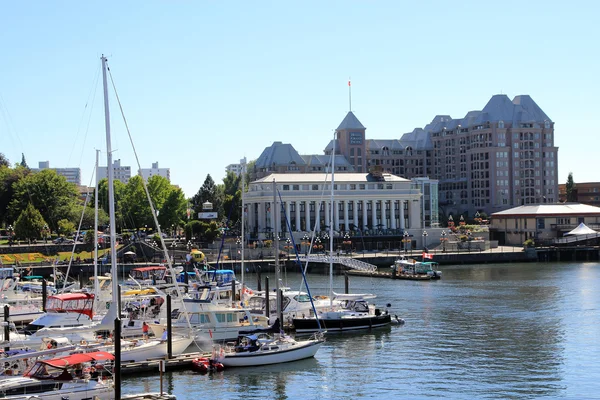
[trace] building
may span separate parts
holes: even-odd
[[[491,214],[490,231],[490,240],[498,240],[500,245],[512,245],[521,246],[527,239],[532,239],[537,243],[544,242],[563,237],[563,235],[577,227],[580,223],[584,223],[592,229],[596,230],[600,229],[600,208],[578,203],[524,205]]]
[[[236,176],[240,176],[242,169],[242,164],[240,163],[236,164],[230,164],[226,166],[226,171],[227,173],[231,172],[235,174]]]
[[[152,168],[146,169],[142,168],[141,170],[141,174],[144,180],[147,182],[150,177],[155,176],[161,176],[165,178],[170,182],[170,168],[159,168],[159,164],[160,163],[156,162],[152,164]]]
[[[67,181],[76,185],[81,185],[81,168],[50,168],[50,164],[49,161],[42,161],[38,163],[39,168],[32,168],[31,170],[35,172],[40,171],[46,169],[50,169],[55,171],[59,175],[65,177]]]
[[[252,238],[261,239],[269,236],[273,229],[272,211],[273,193],[272,184],[274,178],[283,203],[284,218],[280,218],[281,224],[279,232],[287,232],[287,220],[293,232],[325,231],[329,223],[332,211],[333,228],[336,232],[369,231],[375,234],[380,232],[399,235],[404,229],[423,229],[423,221],[421,200],[422,196],[419,186],[410,181],[394,175],[374,172],[376,173],[344,173],[335,175],[335,194],[333,209],[331,205],[331,176],[325,173],[275,173],[250,183],[248,192],[245,196],[245,208],[248,230]]]
[[[113,160],[113,167],[114,179],[122,182],[123,183],[127,184],[131,176],[131,166],[121,166],[121,160]],[[98,182],[103,179],[108,178],[108,171],[107,167],[98,166],[97,181]]]
[[[335,150],[333,140],[325,148],[324,155],[336,154],[336,169],[343,168],[348,172],[367,172],[373,167],[381,168],[385,172],[409,179],[426,177],[439,181],[439,203],[440,219],[446,221],[449,215],[463,215],[471,218],[478,212],[491,213],[516,206],[543,203],[554,203],[558,201],[558,149],[554,144],[554,124],[529,95],[516,96],[511,101],[505,94],[493,96],[481,111],[470,111],[462,118],[454,119],[448,115],[438,115],[426,126],[402,135],[400,139],[367,139],[365,127],[350,110],[336,130]],[[266,148],[256,162],[253,179],[259,179],[271,173],[291,173],[322,172],[327,165],[327,161],[309,165],[308,160],[320,156],[300,156],[291,145],[276,142],[270,147]]]
[[[585,182],[583,183],[576,183],[573,191],[574,193],[575,201],[581,203],[596,206],[600,206],[600,182]],[[559,184],[559,202],[567,202],[566,189],[566,184]]]

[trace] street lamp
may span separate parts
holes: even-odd
[[[443,247],[442,251],[445,252],[446,248],[445,250],[446,245],[445,244],[447,239],[446,238],[446,232],[445,230],[441,232],[441,237],[440,241],[442,242],[442,247]]]
[[[314,246],[317,251],[320,251],[322,249],[321,240],[321,239],[317,237],[315,240],[315,244]]]
[[[346,253],[347,255],[350,251],[352,242],[350,240],[350,236],[348,232],[346,232],[344,236],[344,240],[343,244],[345,245],[346,249]]]
[[[410,235],[409,234],[407,231],[404,231],[403,238],[405,254],[407,253],[407,249]]]
[[[44,238],[44,242],[47,243],[48,227],[46,223],[43,227],[42,233]]]
[[[428,233],[424,230],[422,234],[423,238],[423,248],[426,252],[427,243],[427,239]]]
[[[475,214],[475,216],[474,221],[479,224],[481,225],[482,217],[481,219],[480,214],[478,210]]]

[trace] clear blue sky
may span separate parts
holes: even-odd
[[[149,168],[153,161],[171,169],[172,182],[181,186],[188,197],[196,193],[209,173],[218,183],[223,179],[225,166],[242,158],[255,159],[274,141],[290,142],[302,154],[320,154],[348,110],[348,77],[352,78],[352,109],[367,129],[367,138],[396,138],[428,123],[437,114],[448,114],[457,119],[471,110],[482,108],[493,94],[529,94],[555,123],[556,143],[559,147],[559,183],[563,183],[572,170],[576,182],[600,181],[593,162],[600,144],[597,122],[600,62],[598,27],[599,2],[517,1],[488,2],[322,1],[162,1],[42,1],[4,2],[0,16],[1,65],[0,70],[0,150],[13,162],[20,161],[23,152],[30,167],[49,159],[51,167],[81,167],[84,185],[90,183],[96,148],[105,149],[99,55],[106,53],[143,168]],[[135,161],[115,100],[111,97],[114,158],[137,170]],[[106,166],[106,155],[103,151],[101,164]]]

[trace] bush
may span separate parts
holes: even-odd
[[[531,248],[535,247],[535,243],[533,239],[527,239],[523,244],[524,247]]]

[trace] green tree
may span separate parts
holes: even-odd
[[[14,230],[15,228],[15,235],[19,238],[27,240],[32,240],[41,238],[41,234],[46,224],[40,212],[30,203],[29,203],[20,214],[15,223]]]
[[[117,228],[121,228],[125,227],[122,209],[122,204],[125,193],[126,185],[120,181],[115,180],[113,185],[114,189],[115,209],[115,217]],[[109,215],[108,192],[108,180],[105,178],[98,183],[98,199],[99,207],[104,211],[107,216]],[[93,195],[90,204],[94,204]]]
[[[20,165],[21,166],[25,168],[29,168],[25,159],[24,153],[22,153],[22,159]]]
[[[75,226],[79,226],[79,223],[81,219],[81,229],[86,230],[93,229],[95,222],[95,211],[92,204],[90,207],[90,200],[84,210],[84,204],[78,204],[73,207],[70,214],[68,218]],[[98,226],[105,226],[109,224],[109,215],[102,209],[98,209]],[[82,217],[82,212],[83,214],[83,220]]]
[[[10,163],[8,159],[7,159],[3,153],[0,153],[0,167],[10,167]]]
[[[24,177],[13,184],[14,194],[9,206],[9,214],[13,216],[18,215],[31,203],[42,215],[44,219],[52,230],[56,230],[58,221],[69,217],[78,200],[78,193],[74,184],[68,183],[64,177],[57,175],[55,171],[49,169],[45,169],[40,172],[29,174]]]
[[[9,224],[13,222],[15,217],[10,215],[8,208],[14,197],[14,184],[32,172],[25,168],[18,166],[14,168],[4,167],[6,166],[0,166],[0,224]]]
[[[221,204],[221,200],[219,197],[219,192],[218,188],[215,183],[210,174],[208,174],[202,186],[197,193],[197,194],[192,197],[192,207],[195,215],[202,211],[202,206],[204,202],[208,201],[213,204],[213,210],[219,211]]]
[[[128,227],[136,229],[143,227],[147,225],[150,227],[154,226],[154,223],[151,211],[143,185],[143,179],[139,176],[135,176],[130,179],[125,187],[122,199],[120,199],[120,207],[122,211],[124,220],[124,227]]]
[[[57,232],[62,236],[68,236],[72,234],[76,229],[75,224],[74,224],[70,221],[67,219],[62,219],[57,222],[58,227]]]
[[[171,227],[176,227],[182,225],[184,218],[186,215],[187,202],[183,192],[180,188],[171,187],[166,199],[160,210],[158,218],[160,224],[163,229],[171,230]]]
[[[566,183],[566,201],[569,202],[576,202],[577,198],[576,185],[573,178],[573,174],[574,173],[570,172]]]

